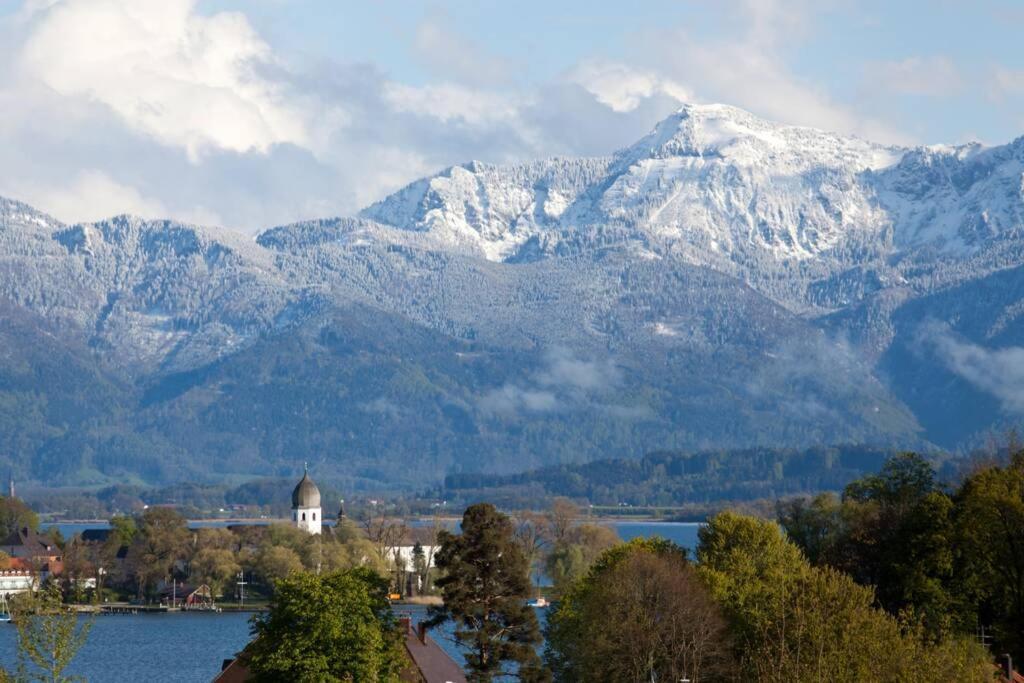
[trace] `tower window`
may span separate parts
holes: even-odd
[[[306,521],[306,513],[302,513],[302,521]]]
[[[316,512],[312,513],[312,520],[315,521],[316,521]]]

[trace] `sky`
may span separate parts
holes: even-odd
[[[0,168],[0,195],[21,200],[66,222],[92,221],[123,213],[219,226],[248,233],[304,219],[351,214],[418,178],[470,159],[501,164],[561,155],[606,155],[635,141],[683,103],[728,103],[780,122],[812,126],[892,144],[1002,144],[1024,134],[1024,50],[1019,49],[1024,2],[1007,0],[950,1],[798,0],[491,1],[185,0],[0,0]]]

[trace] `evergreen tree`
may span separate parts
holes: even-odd
[[[464,513],[460,534],[440,533],[441,547],[434,560],[443,576],[435,582],[444,600],[443,606],[431,608],[431,623],[435,625],[450,619],[456,623],[455,639],[469,649],[465,656],[469,679],[475,682],[485,682],[504,675],[515,675],[526,681],[547,680],[548,675],[542,666],[536,650],[541,641],[536,615],[526,603],[530,588],[528,563],[520,548],[514,541],[512,521],[488,503],[470,506]]]
[[[414,546],[412,552],[412,556],[413,570],[418,580],[417,591],[425,593],[429,591],[428,580],[428,567],[425,552],[421,543],[417,541]]]

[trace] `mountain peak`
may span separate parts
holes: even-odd
[[[788,171],[798,172],[819,166],[842,166],[863,169],[877,169],[895,164],[906,150],[877,144],[852,136],[846,136],[809,127],[788,125],[768,120],[734,106],[721,104],[686,104],[656,125],[649,134],[619,154],[621,158],[632,164],[644,158],[663,159],[677,157],[694,157],[709,160],[720,159],[739,166],[761,165],[765,163],[780,164]]]

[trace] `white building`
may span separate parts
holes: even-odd
[[[311,534],[320,535],[322,528],[322,520],[321,497],[319,489],[309,477],[307,468],[303,477],[293,490],[292,499],[293,522],[297,528],[301,529]]]
[[[38,582],[38,578],[32,571],[14,570],[0,570],[0,596],[4,597],[8,597],[18,593],[34,590]]]

